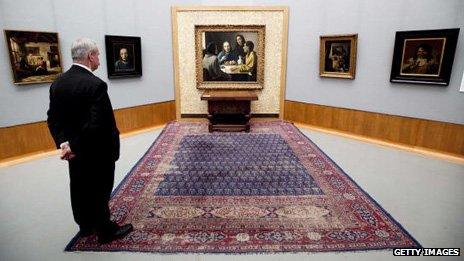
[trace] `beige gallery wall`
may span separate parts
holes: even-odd
[[[195,25],[265,25],[265,52],[264,85],[262,90],[256,91],[258,95],[258,101],[252,103],[252,114],[278,114],[283,115],[283,102],[285,90],[286,57],[288,25],[288,9],[283,7],[172,7],[173,45],[175,74],[177,118],[182,114],[207,114],[207,103],[200,99],[202,91],[196,88],[195,55]]]

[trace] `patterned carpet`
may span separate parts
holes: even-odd
[[[110,204],[113,220],[119,223],[131,222],[135,228],[133,232],[124,238],[105,245],[98,245],[94,236],[83,238],[76,237],[66,246],[66,251],[134,251],[168,253],[190,252],[195,253],[309,252],[348,251],[421,246],[407,232],[328,157],[292,124],[280,121],[253,123],[250,133],[208,133],[206,123],[184,123],[174,122],[167,125],[163,132],[115,191]]]

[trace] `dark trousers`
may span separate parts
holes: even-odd
[[[108,205],[113,187],[114,179],[115,162],[111,160],[85,159],[77,157],[69,161],[70,181],[71,204],[75,222],[82,228],[95,230],[98,235],[109,233],[114,225],[110,220],[110,211]]]

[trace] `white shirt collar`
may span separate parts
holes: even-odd
[[[77,63],[73,63],[73,65],[79,66],[86,69],[87,70],[93,74],[92,70],[88,67],[82,64]]]

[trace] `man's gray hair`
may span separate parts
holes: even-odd
[[[76,40],[72,44],[71,48],[71,52],[73,61],[81,61],[85,60],[87,56],[90,52],[94,52],[98,50],[98,48],[96,44],[93,40],[86,38],[80,38]]]

